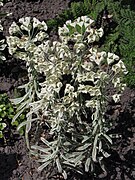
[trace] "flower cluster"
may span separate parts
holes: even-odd
[[[4,56],[3,52],[5,49],[7,45],[5,43],[5,39],[1,38],[0,39],[0,62],[6,60],[5,56]],[[0,34],[2,35],[3,31],[3,26],[1,24],[1,20],[0,23]],[[1,36],[1,37],[2,37],[2,36]]]
[[[19,23],[18,24],[15,22],[12,23],[10,29],[9,27],[9,32],[10,36],[7,37],[7,41],[9,48],[9,52],[10,54],[14,54],[16,57],[21,59],[24,60],[30,61],[30,58],[37,48],[36,43],[38,42],[40,45],[43,41],[43,40],[47,38],[48,36],[46,33],[47,27],[45,22],[44,21],[40,22],[38,19],[29,17],[27,17],[19,19]]]

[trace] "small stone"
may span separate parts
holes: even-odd
[[[11,83],[5,82],[0,82],[0,91],[4,92],[8,92],[12,87],[13,85]]]
[[[24,175],[22,179],[25,180],[32,180],[31,176],[27,173],[25,174]]]

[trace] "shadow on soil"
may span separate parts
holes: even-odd
[[[16,159],[16,154],[8,154],[8,155],[4,153],[5,154],[0,154],[0,180],[7,180],[12,176],[13,170],[17,168],[18,166],[17,157]],[[6,172],[8,173],[5,173]]]

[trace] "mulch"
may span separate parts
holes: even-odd
[[[102,171],[97,168],[97,175],[85,174],[83,176],[78,174],[74,172],[70,172],[69,175],[68,180],[100,180],[98,179],[107,180],[131,180],[135,179],[135,89],[126,88],[121,98],[121,102],[117,104],[110,103],[108,107],[107,114],[108,119],[114,122],[114,126],[111,128],[110,132],[113,134],[118,134],[118,138],[114,138],[114,144],[111,150],[111,156],[105,160],[105,165],[107,170],[107,174],[102,173]],[[56,169],[50,169],[50,167],[42,172],[38,172],[37,168],[39,165],[34,158],[30,156],[26,146],[24,137],[19,135],[14,128],[12,131],[13,135],[11,141],[4,145],[0,142],[0,180],[59,180],[63,178],[56,173]],[[8,35],[8,29],[12,22],[15,21],[24,16],[28,16],[35,17],[41,20],[47,20],[55,17],[65,9],[69,7],[70,0],[33,0],[13,0],[6,3],[1,9],[2,13],[3,12],[13,13],[8,17],[2,19],[2,23],[4,27],[4,35]],[[14,88],[23,83],[27,81],[27,71],[25,65],[25,63],[15,59],[7,54],[7,61],[0,65],[0,93],[6,92],[11,98],[13,94]]]

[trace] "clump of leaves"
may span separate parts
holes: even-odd
[[[60,41],[51,42],[42,36],[37,44],[38,38],[34,39],[33,34],[35,22],[37,22],[35,27],[42,27],[40,35],[43,30],[47,30],[45,23],[28,17],[19,19],[20,25],[13,23],[10,28],[10,32],[11,36],[7,37],[7,41],[9,46],[9,52],[17,57],[26,61],[27,62],[29,81],[28,83],[20,87],[25,89],[26,94],[22,97],[12,100],[14,103],[19,105],[18,112],[13,119],[13,123],[19,115],[25,110],[28,110],[27,116],[27,121],[21,123],[18,127],[18,129],[25,125],[26,127],[26,141],[32,153],[41,158],[39,160],[42,164],[39,168],[40,171],[49,165],[57,166],[59,172],[67,179],[67,169],[72,168],[81,173],[83,164],[86,172],[93,171],[94,163],[98,161],[104,171],[103,158],[110,156],[107,152],[112,142],[111,135],[107,133],[111,126],[105,117],[106,108],[108,102],[108,98],[106,94],[106,88],[111,82],[117,92],[112,95],[113,100],[117,103],[120,99],[121,93],[124,89],[126,85],[121,82],[122,78],[122,74],[127,74],[126,68],[122,60],[115,54],[110,52],[100,51],[97,43],[104,33],[102,28],[96,29],[93,20],[87,16],[82,16],[73,21],[67,21],[62,28],[60,26],[58,32]],[[32,146],[29,145],[28,135],[31,129],[31,125],[33,122],[37,123],[37,131],[44,123],[48,127],[49,135],[53,138],[47,139],[41,136],[42,145],[39,145],[39,140]],[[38,82],[38,73],[42,73],[45,77],[45,79],[42,83]],[[28,35],[18,34],[21,28],[26,31]]]
[[[1,94],[0,97],[0,138],[4,137],[3,136],[3,130],[6,128],[8,120],[9,121],[11,121],[15,114],[13,106],[9,100],[7,95],[5,94]]]
[[[8,125],[18,126],[18,124],[22,122],[22,120],[23,122],[25,118],[25,114],[22,114],[15,122],[11,124],[12,120],[16,113],[16,108],[11,102],[9,99],[9,98],[5,92],[4,94],[0,94],[0,138],[3,138],[4,137],[3,132],[7,126]],[[24,133],[24,129],[21,129],[20,132],[22,134]]]

